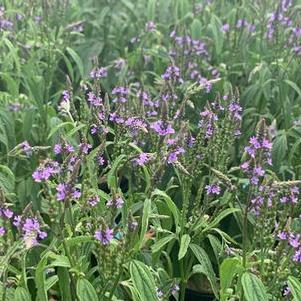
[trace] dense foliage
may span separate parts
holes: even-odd
[[[301,210],[299,196],[301,169],[301,74],[299,69],[301,54],[301,2],[297,0],[260,0],[256,1],[206,0],[202,1],[186,0],[2,0],[0,11],[0,299],[4,301],[56,300],[71,301],[133,300],[138,301],[173,300],[184,301],[187,288],[212,295],[212,299],[224,301],[301,300]]]

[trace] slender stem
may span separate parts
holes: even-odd
[[[180,260],[180,274],[181,280],[180,297],[180,301],[184,301],[185,299],[185,293],[187,285],[187,281],[185,276],[184,267],[184,259]]]
[[[248,206],[246,206],[243,219],[243,235],[242,240],[243,238],[243,267],[246,268],[247,248],[247,242],[248,224]]]
[[[109,296],[109,300],[112,300],[113,296],[118,284],[122,273],[122,269],[121,268],[115,280]]]

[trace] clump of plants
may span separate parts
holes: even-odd
[[[296,69],[299,53],[298,9],[289,1],[240,5],[223,2],[205,1],[197,4],[192,1],[138,1],[136,9],[130,1],[99,3],[91,0],[83,4],[83,11],[74,3],[50,1],[40,6],[19,3],[7,4],[0,11],[0,46],[9,58],[1,64],[0,90],[0,292],[1,300],[39,301],[56,300],[70,301],[135,300],[189,300],[190,291],[223,301],[299,300],[301,295],[301,253],[298,150],[300,134],[298,120],[291,121],[288,106],[298,115],[299,110],[295,108],[300,92],[297,84],[291,80],[299,75]],[[94,42],[100,49],[86,49]],[[54,12],[60,8],[61,21]],[[100,10],[99,20],[92,21]],[[118,36],[120,42],[117,46],[114,41]],[[93,57],[85,58],[95,50]]]

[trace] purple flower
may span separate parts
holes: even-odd
[[[88,102],[92,105],[90,106],[99,107],[101,106],[103,101],[100,97],[95,95],[91,90],[88,94]]]
[[[264,176],[265,172],[265,171],[262,167],[258,166],[259,167],[255,167],[253,171],[253,174],[257,176]]]
[[[176,133],[174,132],[176,131],[172,128],[171,124],[164,124],[162,120],[157,120],[159,121],[153,122],[150,126],[150,128],[154,130],[155,132],[161,136],[165,136],[168,135]]]
[[[88,199],[88,203],[93,207],[94,207],[98,204],[100,200],[98,196],[92,196],[92,197]]]
[[[107,226],[105,230],[100,229],[96,231],[94,236],[95,238],[95,239],[99,240],[102,245],[108,245],[113,238],[113,229],[111,229],[108,227]]]
[[[70,92],[68,90],[64,90],[62,93],[63,101],[65,102],[69,102],[70,100]]]
[[[113,95],[117,96],[112,100],[114,104],[116,102],[123,103],[127,102],[127,98],[130,93],[130,91],[129,89],[125,87],[119,86],[120,87],[115,87],[112,91],[112,95]]]
[[[297,235],[291,234],[289,240],[290,245],[294,248],[297,249],[300,245],[300,235]]]
[[[87,143],[82,143],[78,146],[80,147],[80,151],[85,154],[88,154],[89,151],[92,147],[93,146]]]
[[[25,243],[27,248],[37,245],[38,241],[38,239],[43,239],[47,237],[47,233],[43,231],[41,231],[40,226],[40,225],[37,219],[33,218],[26,218],[26,219],[23,225],[22,226],[23,235],[23,239]]]
[[[174,151],[170,152],[167,159],[167,162],[170,164],[175,162],[178,161],[178,157],[179,155],[184,153],[185,151],[183,147],[179,147]]]
[[[103,156],[101,155],[100,154],[97,158],[98,163],[101,167],[102,166],[105,164],[105,160]]]
[[[277,235],[280,240],[286,240],[287,238],[287,233],[284,231],[282,231],[277,234],[279,235]]]
[[[2,212],[5,217],[9,219],[12,218],[14,214],[13,211],[8,208],[6,209],[2,209]]]
[[[116,60],[115,59],[114,66],[115,68],[120,70],[125,64],[125,60],[121,58],[120,58]]]
[[[6,232],[5,228],[1,226],[0,227],[0,238],[2,235],[3,237]]]
[[[32,175],[32,176],[35,181],[36,182],[40,182],[44,180],[47,181],[52,175],[57,174],[60,172],[59,163],[55,161],[50,160],[46,160],[44,163],[40,164],[40,166],[36,169]]]
[[[252,176],[250,180],[250,183],[253,185],[258,185],[259,182],[259,178],[255,176]]]
[[[32,154],[32,148],[29,144],[28,141],[23,141],[21,144],[21,146],[23,150],[23,151],[26,155],[27,156],[31,156]]]
[[[118,197],[115,201],[115,203],[116,207],[120,209],[121,208],[123,207],[124,201],[121,197]]]
[[[249,143],[250,141],[250,143],[255,149],[259,149],[261,147],[260,143],[257,138],[258,137],[253,136],[252,138],[251,136]]]
[[[19,227],[21,225],[22,217],[19,215],[14,217],[13,225],[17,227]]]
[[[263,139],[262,143],[262,147],[268,150],[271,150],[272,148],[272,143],[267,139]]]
[[[301,263],[301,248],[300,248],[296,251],[295,252],[293,257],[293,261]]]
[[[230,29],[230,25],[228,23],[224,23],[226,24],[223,24],[221,28],[221,32],[225,33],[229,31]]]
[[[171,80],[176,82],[179,81],[180,83],[183,82],[183,81],[180,76],[180,68],[172,65],[173,66],[168,66],[164,74],[160,75],[162,76],[160,77],[166,81],[167,81]]]
[[[62,151],[62,145],[60,144],[55,144],[54,146],[54,150],[53,148],[55,154],[57,155],[61,153]]]
[[[63,183],[59,183],[56,187],[57,192],[56,197],[58,201],[64,201],[66,198],[69,192],[69,188],[67,184]]]
[[[148,21],[145,26],[145,29],[147,32],[152,31],[156,29],[156,23],[152,21]]]
[[[75,199],[79,199],[81,196],[81,191],[79,189],[75,189],[72,193],[72,197]]]
[[[248,161],[245,162],[241,164],[241,169],[245,171],[247,171],[248,170],[250,165]]]
[[[288,197],[286,196],[284,196],[280,198],[280,202],[283,204],[286,204],[288,201]]]
[[[135,159],[135,162],[140,166],[145,166],[145,165],[150,159],[150,155],[146,153],[141,153],[137,159]]]
[[[103,67],[99,68],[97,68],[93,69],[90,73],[90,77],[94,79],[98,79],[102,78],[107,77],[107,69]]]
[[[212,86],[211,82],[204,77],[202,77],[199,79],[199,83],[202,88],[205,89],[206,93],[210,93],[212,88]]]
[[[207,195],[219,195],[221,191],[221,190],[218,184],[213,184],[209,185],[206,185],[205,187]]]

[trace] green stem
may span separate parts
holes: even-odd
[[[118,284],[122,273],[122,269],[121,268],[118,274],[118,275],[115,280],[111,291],[109,296],[109,300],[112,300],[113,296]]]
[[[185,293],[187,285],[187,281],[185,276],[184,267],[184,259],[180,260],[180,275],[181,279],[180,294],[180,301],[184,301],[185,299]]]

